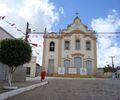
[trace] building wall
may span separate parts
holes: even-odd
[[[58,52],[59,54],[58,50],[59,44],[59,40],[57,39],[46,39],[46,47],[45,45],[46,49],[45,53],[46,51],[45,59],[46,57],[45,64],[46,67],[45,68],[48,73],[48,69],[49,63],[48,65],[49,61],[48,63],[49,59],[54,59],[55,64],[54,65],[54,69],[55,73],[57,73],[58,67]],[[55,44],[55,51],[54,52],[50,52],[49,50],[49,46],[50,42],[54,42]]]
[[[0,63],[0,80],[7,80],[8,78],[8,71],[9,69],[7,65]]]
[[[117,78],[119,78],[120,80],[120,69],[118,70],[117,71]]]
[[[36,57],[34,56],[32,56],[32,58],[30,62],[28,62],[30,63],[25,65],[25,66],[30,68],[30,74],[26,76],[35,77],[36,69]]]
[[[80,34],[74,34],[69,37],[66,37],[62,39],[62,61],[61,62],[63,67],[64,65],[64,61],[66,57],[67,60],[67,56],[70,60],[72,62],[70,63],[71,67],[74,67],[74,57],[76,57],[76,56],[72,56],[72,54],[80,54],[78,53],[83,54],[78,56],[79,57],[83,58],[82,59],[82,67],[86,67],[85,63],[85,59],[90,58],[92,58],[92,61],[93,69],[92,69],[94,73],[94,71],[96,66],[94,64],[95,60],[94,62],[95,58],[95,56],[94,51],[95,53],[94,46],[95,48],[94,44],[94,40],[88,37],[84,38],[84,35]],[[76,37],[80,37],[76,39],[80,39],[80,41],[81,45],[80,50],[76,50],[75,47],[75,43]],[[70,50],[65,50],[64,47],[64,42],[65,40],[69,40],[70,42]],[[87,51],[86,49],[86,45],[85,44],[87,40],[91,41],[91,50]]]
[[[22,66],[18,66],[20,67],[16,68],[15,72],[13,74],[13,79],[12,77],[13,81],[24,81],[22,82],[26,81],[26,67]]]
[[[5,38],[16,39],[6,31],[1,27],[0,28],[0,40],[7,39]]]

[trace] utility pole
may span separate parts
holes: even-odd
[[[115,56],[110,56],[110,57],[112,60],[112,78],[114,79],[115,78],[114,67],[114,63],[113,58],[115,58]]]
[[[25,42],[28,42],[28,40],[29,34],[28,36],[29,32],[29,23],[27,22],[26,32],[25,37]]]
[[[114,68],[114,63],[113,58],[115,58],[115,56],[110,56],[110,57],[112,60],[112,68]]]

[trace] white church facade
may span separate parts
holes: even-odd
[[[86,75],[91,74],[89,75],[96,73],[97,67],[96,43],[96,34],[94,31],[90,30],[83,24],[78,16],[73,20],[73,23],[69,25],[68,25],[66,29],[62,29],[59,33],[55,33],[55,32],[48,33],[45,31],[44,39],[43,54],[43,58],[42,65],[45,70],[47,74],[56,74],[54,73],[61,74],[77,74]]]

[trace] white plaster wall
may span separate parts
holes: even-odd
[[[35,77],[36,67],[36,57],[34,55],[28,65],[29,68],[30,66],[30,77]]]
[[[62,57],[60,58],[62,58],[61,64],[62,62],[62,66],[64,66],[64,59],[62,59],[67,57],[72,58],[70,59],[71,61],[71,67],[75,66],[74,65],[74,57],[72,57],[72,54],[76,53],[80,53],[85,55],[84,56],[80,56],[82,59],[82,67],[84,64],[84,59],[89,58],[87,57],[94,59],[94,56],[95,56],[94,53],[94,44],[93,39],[92,39],[89,37],[85,37],[84,34],[72,34],[71,37],[64,37],[62,40]],[[77,39],[80,39],[81,47],[80,45],[80,50],[76,50],[75,47],[75,42],[77,36]],[[69,40],[70,42],[70,50],[65,50],[64,47],[64,42],[65,40]],[[91,42],[91,50],[87,51],[89,50],[86,50],[86,40],[90,40]],[[94,60],[92,62],[93,68],[94,66]]]
[[[1,26],[0,29],[0,40],[7,39],[5,38],[14,39],[14,37],[10,35],[10,34],[5,31],[1,29]]]

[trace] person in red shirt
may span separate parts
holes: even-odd
[[[41,73],[41,81],[45,80],[46,73],[44,69]]]

